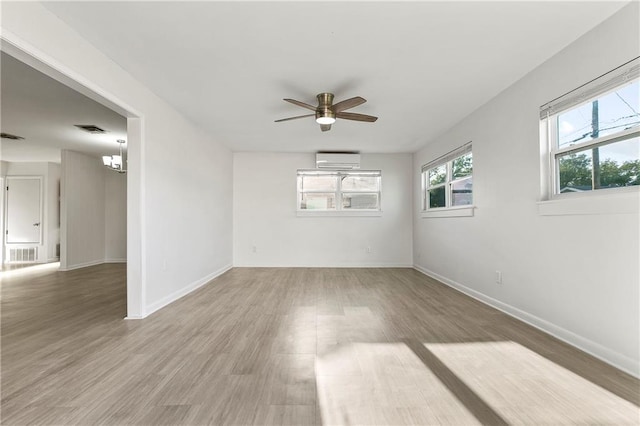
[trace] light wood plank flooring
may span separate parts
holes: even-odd
[[[103,265],[65,273],[45,268],[31,274],[13,272],[3,275],[1,310],[1,424],[149,424],[266,424],[316,425],[325,424],[640,424],[639,381],[569,346],[410,269],[235,268],[204,287],[143,320],[125,321],[125,265]]]

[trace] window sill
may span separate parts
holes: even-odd
[[[421,218],[432,218],[455,217],[470,217],[474,216],[474,206],[462,206],[464,207],[443,208],[439,209],[435,209],[427,211],[421,211]]]
[[[302,210],[298,210],[295,214],[299,217],[382,217],[382,211],[361,211],[356,210],[350,211],[321,211],[317,210],[315,211],[311,210],[307,211]]]
[[[624,214],[637,214],[640,210],[640,188],[635,187],[631,190],[627,190],[619,192],[603,194],[599,193],[577,194],[569,196],[561,196],[550,200],[538,202],[538,214],[542,216],[581,215]]]

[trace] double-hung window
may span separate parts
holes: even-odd
[[[352,171],[298,170],[297,181],[297,212],[345,212],[379,212],[381,204],[381,171]]]
[[[549,155],[542,169],[546,171],[547,186],[544,198],[562,198],[577,193],[594,192],[602,190],[613,191],[640,185],[640,61],[636,60],[602,76],[559,98],[541,107],[542,135]]]
[[[422,167],[422,211],[426,212],[446,209],[468,207],[473,204],[473,166],[472,147],[469,143],[427,164]]]

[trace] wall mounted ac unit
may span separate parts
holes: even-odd
[[[316,153],[316,167],[322,169],[341,169],[343,170],[360,169],[360,154],[344,153]]]

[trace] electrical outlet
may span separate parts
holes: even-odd
[[[368,253],[371,253],[371,247],[369,246],[367,246],[365,250],[367,254]]]
[[[496,284],[502,285],[502,272],[497,270],[495,272],[495,278]]]
[[[251,247],[251,251],[254,253],[258,252],[257,251],[257,247],[255,245]]]

